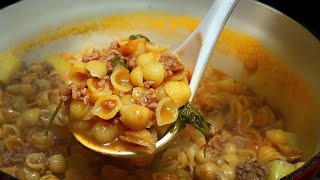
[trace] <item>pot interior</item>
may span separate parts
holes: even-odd
[[[210,61],[210,65],[237,80],[246,84],[258,94],[264,97],[269,105],[276,111],[281,113],[286,121],[285,125],[287,130],[294,132],[298,135],[300,146],[308,159],[320,151],[320,135],[316,128],[319,127],[320,97],[319,67],[320,47],[319,42],[304,28],[284,15],[255,1],[241,0],[229,20],[216,46]],[[5,16],[0,17],[2,23],[0,31],[3,35],[0,38],[0,50],[15,47],[15,51],[20,54],[25,61],[39,60],[49,54],[80,50],[88,46],[103,48],[107,42],[139,33],[144,34],[155,42],[170,45],[169,51],[177,48],[196,26],[210,4],[209,0],[199,2],[177,0],[169,4],[169,0],[163,1],[125,1],[119,2],[95,0],[95,3],[82,0],[75,4],[70,0],[66,0],[64,5],[50,1],[40,1],[36,3],[32,1],[25,1],[2,11]],[[247,62],[253,62],[255,66],[253,71],[248,71]],[[26,15],[18,14],[13,13],[18,10],[26,11]],[[154,12],[135,12],[148,9]],[[52,6],[44,12],[43,6]],[[159,11],[165,11],[174,15],[168,15]],[[10,16],[10,21],[4,18]],[[10,24],[13,20],[17,24]],[[120,17],[116,14],[125,14]],[[182,14],[186,18],[181,18]],[[37,21],[33,20],[37,16]]]

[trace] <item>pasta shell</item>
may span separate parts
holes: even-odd
[[[100,61],[96,60],[92,61],[90,61],[85,64],[86,69],[87,69],[92,77],[96,77],[100,78],[104,77],[107,73],[107,66],[105,64]]]
[[[86,69],[85,64],[86,63],[80,62],[76,63],[75,63],[71,69],[68,76],[69,78],[74,84],[85,85],[87,80],[90,76],[89,71]]]
[[[20,147],[24,144],[23,143],[22,139],[15,135],[8,137],[4,140],[4,144],[9,151],[14,149],[18,147]]]
[[[164,86],[166,92],[168,95],[174,102],[177,106],[178,108],[186,104],[188,101],[191,95],[191,91],[189,86],[187,85],[182,81],[168,81],[170,82],[166,82],[165,87]]]
[[[156,109],[156,115],[157,125],[160,126],[161,126],[175,122],[178,117],[178,109],[174,102],[169,97],[165,97],[158,102],[158,105]]]
[[[161,55],[160,53],[149,52],[144,54],[143,54],[138,57],[136,61],[136,65],[139,66],[143,67],[145,65],[151,62],[159,62]]]
[[[101,81],[97,78],[89,78],[86,83],[88,87],[88,91],[91,104],[92,103],[94,103],[99,98],[103,96],[111,95],[112,93],[109,86],[109,82],[105,82],[105,83],[99,86],[99,81]]]
[[[128,70],[127,70],[123,68],[119,68],[115,70],[114,71],[110,77],[112,86],[117,90],[121,92],[127,92],[132,90],[133,86],[133,85],[130,80],[130,76]]]
[[[162,53],[166,51],[167,51],[168,48],[166,46],[158,44],[154,44],[154,43],[147,42],[146,45],[146,50],[149,52],[158,52]]]
[[[156,89],[158,93],[157,94],[158,101],[160,101],[162,98],[167,97],[168,97],[168,95],[165,90],[164,85],[163,83],[158,87]]]
[[[98,143],[103,144],[109,143],[113,141],[118,137],[120,133],[120,129],[119,124],[114,124],[100,120],[94,125],[90,131],[93,137]]]
[[[105,120],[108,120],[114,117],[120,109],[121,109],[122,105],[121,101],[119,97],[115,95],[110,95],[108,96],[100,97],[96,102],[94,106],[91,111],[93,115],[95,115]]]
[[[42,169],[45,165],[45,154],[41,152],[42,153],[32,153],[26,156],[26,162],[27,166],[31,168],[31,169],[38,170]]]
[[[68,116],[72,119],[79,120],[83,120],[83,117],[90,112],[91,108],[92,107],[88,104],[84,104],[83,101],[79,100],[73,100],[70,105],[70,116]],[[89,119],[84,119],[87,120]]]
[[[148,130],[144,129],[145,130],[137,131],[129,131],[125,132],[125,135],[120,136],[120,139],[124,141],[132,144],[137,146],[134,146],[133,151],[142,153],[153,154],[156,148],[155,143],[150,132]]]
[[[144,86],[143,79],[143,74],[141,66],[138,66],[132,70],[130,74],[130,79],[133,85],[134,84],[136,86],[142,87]]]
[[[164,65],[162,63],[158,62],[150,62],[148,63],[142,67],[143,77],[146,81],[152,81],[155,83],[151,86],[154,88],[158,87],[162,82],[164,80],[165,72]]]
[[[121,115],[120,120],[124,125],[133,130],[141,130],[146,128],[149,122],[152,118],[152,111],[145,107],[140,105],[134,104],[126,106],[125,106],[120,109],[120,113]]]

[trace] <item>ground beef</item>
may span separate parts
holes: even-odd
[[[151,89],[146,90],[143,95],[143,96],[137,99],[138,104],[139,104],[148,108],[152,110],[153,110],[157,107],[158,97],[157,99],[157,94],[156,89],[155,91],[152,87]]]
[[[166,72],[165,76],[168,77],[168,76],[172,76],[175,72],[184,70],[184,66],[183,65],[174,54],[170,53],[165,53],[161,55],[160,62],[162,62],[164,65]]]
[[[105,76],[101,78],[98,82],[98,86],[101,87],[105,86],[108,80],[109,80],[109,76]]]
[[[128,65],[130,69],[134,69],[136,66],[136,59],[133,55],[132,57],[130,56],[125,59],[126,60]]]
[[[236,179],[239,180],[248,180],[246,179],[255,180],[265,180],[267,177],[267,168],[262,164],[257,161],[246,161],[248,162],[241,163],[236,166]]]
[[[111,101],[107,101],[102,104],[108,109],[112,109],[116,106],[114,102],[110,100]]]
[[[83,101],[85,105],[86,104],[89,103],[89,94],[87,94],[87,88],[84,86],[72,84],[71,84],[66,88],[65,88],[62,94],[61,99],[61,100],[65,102],[71,97],[73,99],[78,99]]]
[[[3,108],[8,108],[13,107],[13,105],[15,102],[15,96],[14,96],[11,94],[4,91],[1,91],[0,89],[0,107]]]
[[[13,150],[9,151],[9,150],[4,152],[0,154],[0,160],[4,166],[12,166],[12,165],[24,162],[26,157],[28,154],[36,152],[36,150],[28,143],[24,143],[22,146],[14,148]]]
[[[148,89],[150,89],[154,83],[154,81],[145,81],[144,83],[144,87]]]
[[[110,44],[110,48],[112,49],[116,49],[120,48],[120,43],[119,45],[118,41],[112,41]]]
[[[217,157],[218,156],[222,153],[224,145],[227,141],[227,138],[221,135],[220,134],[217,138],[217,140],[212,144],[206,148],[207,152],[208,153],[212,155],[213,157]]]
[[[99,50],[94,48],[92,52],[88,54],[83,55],[82,60],[83,62],[87,62],[95,60],[99,60],[101,58],[101,54]]]

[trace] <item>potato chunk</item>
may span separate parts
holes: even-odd
[[[17,56],[10,52],[3,52],[1,53],[0,54],[0,60],[1,64],[0,69],[0,83],[4,83],[4,84],[8,83],[13,75],[20,69],[21,65],[21,61]]]

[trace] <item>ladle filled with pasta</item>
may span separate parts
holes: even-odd
[[[124,157],[149,156],[160,150],[187,124],[191,124],[208,138],[210,137],[210,124],[204,121],[200,112],[190,104],[214,45],[226,21],[237,1],[230,1],[215,1],[205,18],[185,43],[172,53],[166,53],[167,48],[152,42],[146,37],[140,34],[131,36],[124,40],[111,42],[109,47],[101,49],[92,48],[89,52],[85,53],[79,61],[72,64],[68,77],[69,83],[63,92],[56,112],[64,105],[68,119],[69,127],[77,140],[87,147],[100,153],[116,157]],[[197,61],[191,79],[191,73],[179,59],[186,61]],[[51,122],[54,118],[56,113],[54,113]]]

